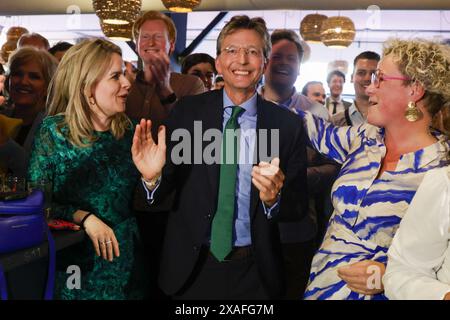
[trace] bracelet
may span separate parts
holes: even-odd
[[[161,176],[161,174],[157,175],[157,176],[150,180],[148,180],[143,177],[141,177],[142,180],[150,190],[153,190],[155,187],[157,183]]]
[[[84,224],[84,223],[90,215],[94,214],[90,212],[84,216],[80,223],[80,226],[83,228],[81,229],[85,229]]]

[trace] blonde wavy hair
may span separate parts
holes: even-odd
[[[433,118],[442,108],[450,108],[450,47],[447,45],[427,40],[419,39],[409,40],[391,39],[385,43],[383,51],[384,56],[389,55],[397,65],[401,73],[409,77],[412,82],[416,82],[422,85],[425,91],[424,99],[424,103],[429,113]]]
[[[49,96],[47,100],[48,115],[64,114],[64,121],[57,126],[60,132],[62,127],[67,125],[69,129],[69,133],[68,138],[71,143],[79,147],[88,147],[97,139],[94,135],[94,127],[91,119],[92,113],[89,103],[89,99],[96,85],[100,79],[107,71],[111,64],[112,55],[116,53],[121,56],[121,49],[111,42],[101,39],[94,38],[82,41],[69,49],[63,57],[51,82],[49,88]],[[131,120],[123,113],[118,113],[111,118],[110,131],[115,138],[119,139],[123,137],[127,129],[132,127]]]

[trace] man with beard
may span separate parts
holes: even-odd
[[[369,98],[366,92],[366,88],[371,84],[371,75],[376,72],[378,62],[380,61],[380,55],[371,51],[366,51],[359,54],[354,60],[354,69],[351,80],[354,85],[355,95],[355,99],[352,105],[343,112],[333,115],[331,119],[331,122],[338,126],[358,126],[366,121],[367,110],[369,106]]]
[[[290,299],[297,299],[302,296],[308,279],[311,260],[317,245],[316,241],[317,235],[321,235],[326,226],[323,203],[329,202],[329,189],[338,171],[338,167],[334,163],[327,162],[315,151],[307,146],[307,176],[309,199],[309,207],[308,214],[301,221],[293,222],[279,222],[279,228],[283,251],[284,265],[287,278],[287,292],[285,298]],[[328,113],[324,106],[297,92],[294,84],[299,74],[299,68],[303,55],[303,51],[300,40],[297,34],[291,30],[283,29],[278,29],[271,34],[272,50],[265,73],[265,85],[259,90],[264,98],[288,109],[295,113],[299,110],[307,110],[319,117],[328,119]],[[320,228],[318,233],[318,223]]]
[[[330,96],[325,100],[325,105],[331,117],[335,114],[341,113],[352,104],[348,102],[341,99],[341,95],[343,90],[343,86],[345,82],[345,74],[338,70],[334,70],[328,74],[327,79],[327,83],[329,87],[330,91]]]

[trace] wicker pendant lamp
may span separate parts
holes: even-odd
[[[135,21],[139,14],[141,10],[141,0],[93,0],[93,7],[97,15],[102,22],[110,24],[124,25],[129,24]]]
[[[184,13],[186,12],[190,12],[201,3],[201,0],[162,0],[162,2],[167,9],[174,12]]]
[[[330,17],[322,22],[321,33],[321,41],[327,46],[333,48],[345,48],[349,46],[353,41],[355,37],[356,32],[354,23],[350,18],[341,16],[333,16],[335,17]]]
[[[132,28],[133,24],[132,23],[121,25],[107,23],[103,21],[100,21],[101,29],[105,36],[112,40],[125,41],[130,41],[132,38]]]
[[[316,43],[321,41],[320,36],[321,26],[323,21],[327,19],[327,16],[319,14],[310,14],[305,16],[300,25],[300,33],[303,39],[308,42]]]

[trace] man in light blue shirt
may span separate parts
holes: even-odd
[[[293,113],[263,99],[256,92],[256,87],[264,71],[271,46],[264,20],[245,16],[235,16],[227,23],[218,38],[216,68],[223,75],[225,84],[223,89],[181,99],[174,108],[165,125],[159,129],[157,145],[151,138],[151,122],[142,120],[136,129],[132,150],[134,162],[142,174],[149,204],[157,204],[168,193],[175,190],[174,206],[170,212],[163,252],[159,282],[162,289],[176,299],[266,299],[283,297],[285,288],[282,260],[277,221],[281,219],[300,219],[307,209],[306,170],[306,138],[301,119]],[[210,153],[216,155],[224,151],[228,160],[228,141],[235,141],[239,157],[230,163],[226,160],[211,162],[205,158]],[[198,143],[198,124],[201,124],[201,141]],[[236,137],[228,136],[228,129],[237,132]],[[201,156],[201,161],[190,161],[194,158]],[[174,140],[175,136],[188,138]],[[184,161],[178,162],[178,154]],[[193,133],[194,143],[189,139]]]

